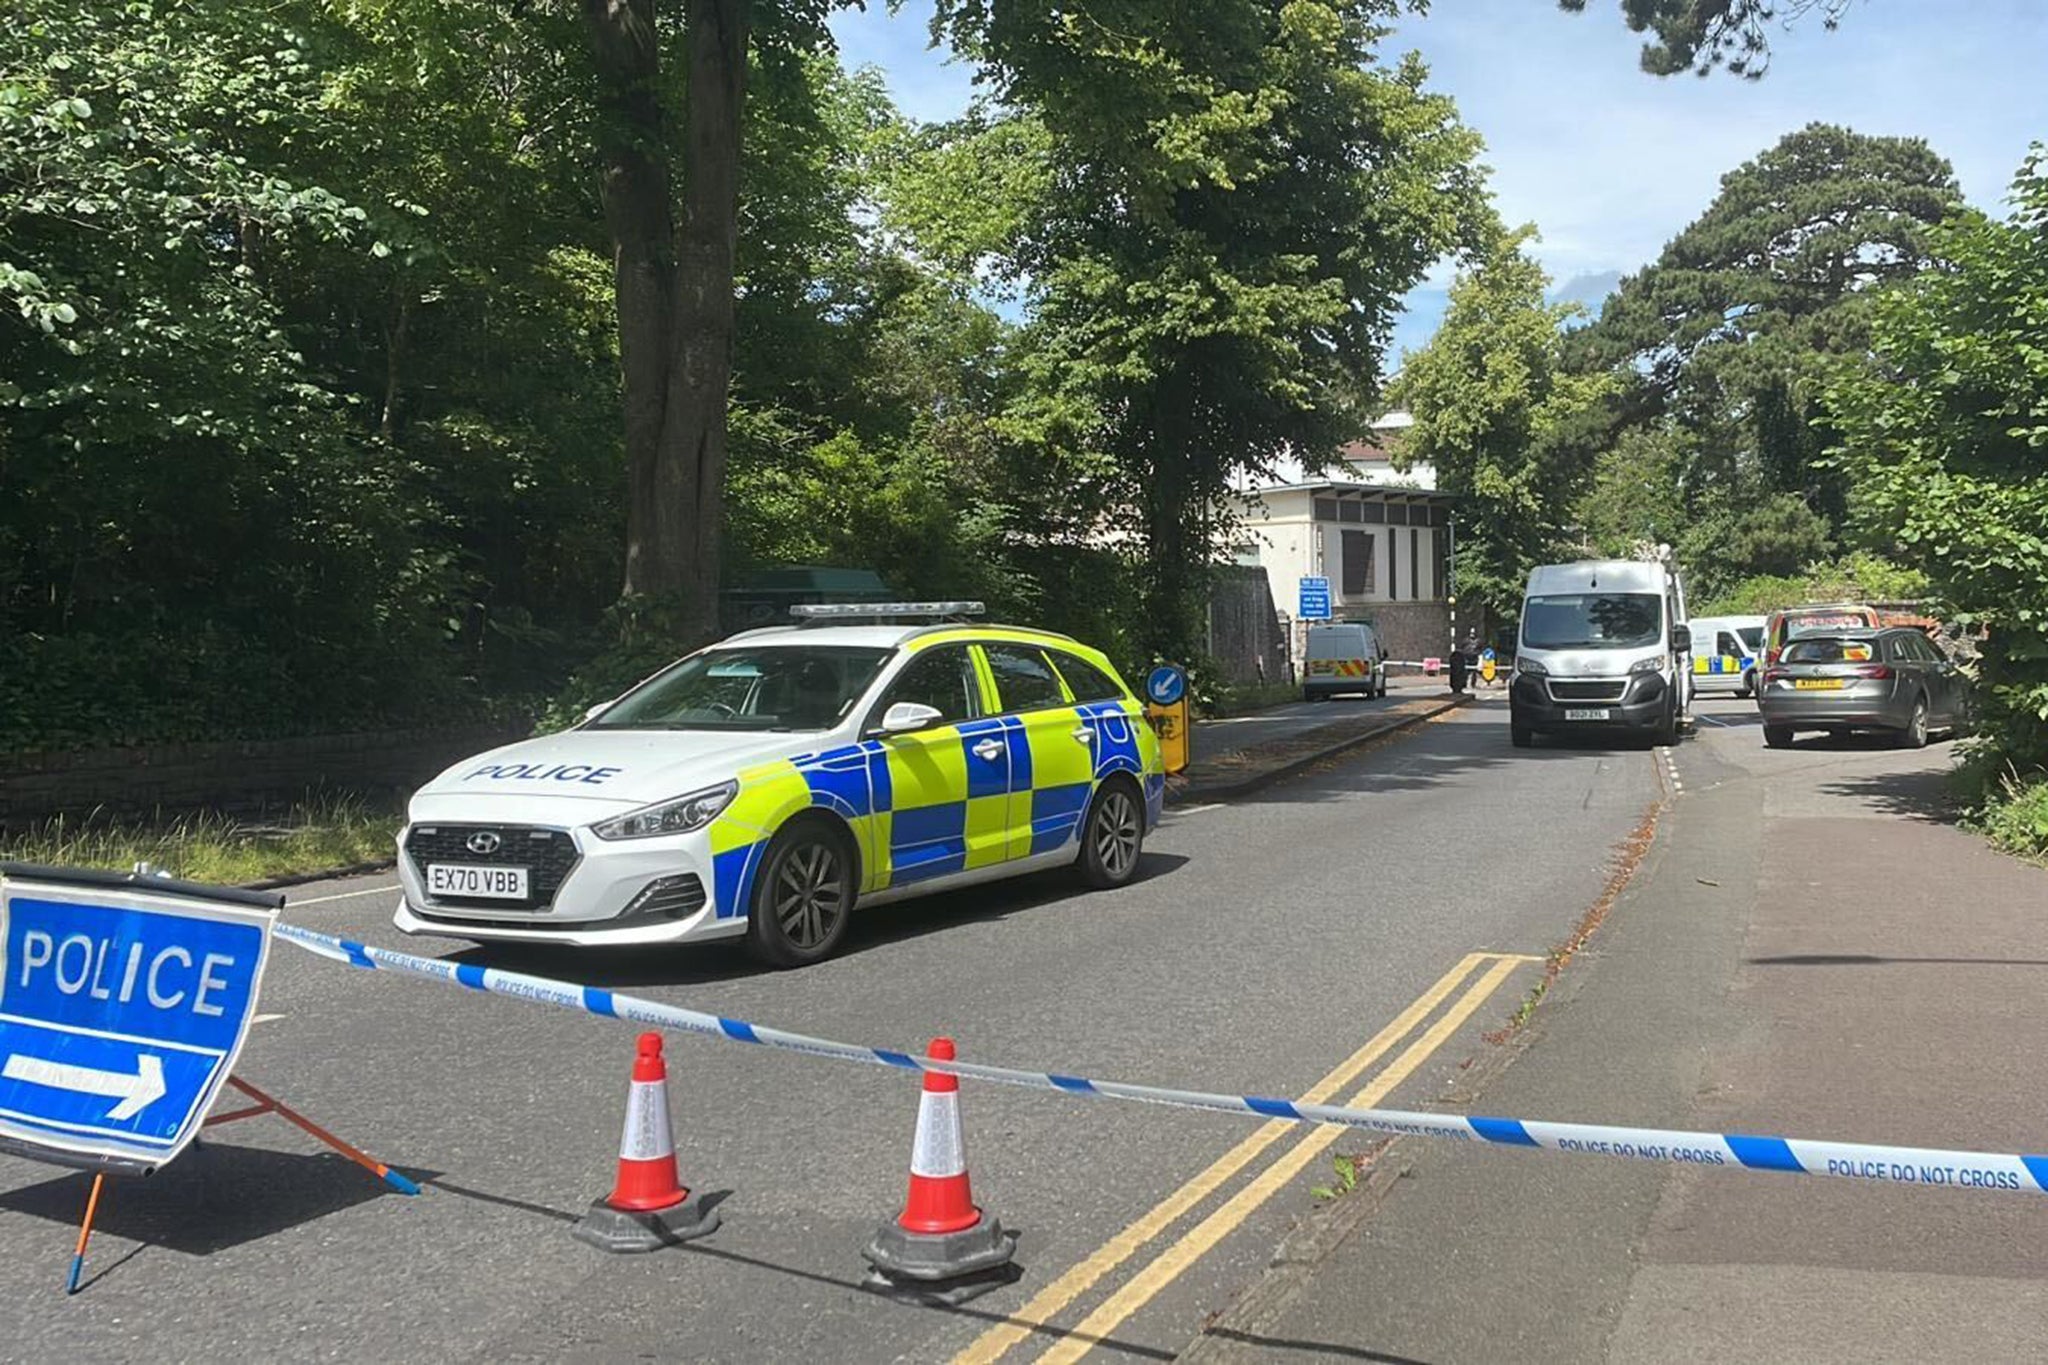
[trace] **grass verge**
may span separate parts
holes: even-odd
[[[2036,862],[2048,862],[2048,777],[2025,781],[2010,774],[2003,777],[1984,803],[1971,814],[1971,822],[1993,843],[2005,851]]]
[[[351,796],[330,796],[304,801],[273,817],[246,819],[214,813],[187,814],[165,822],[123,822],[92,817],[52,820],[0,839],[0,858],[65,866],[129,870],[139,860],[187,880],[228,885],[310,873],[390,859],[402,817],[395,805]]]

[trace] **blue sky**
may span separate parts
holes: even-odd
[[[2048,0],[1860,0],[1831,34],[1813,16],[1775,32],[1773,70],[1756,84],[1725,76],[1652,78],[1637,69],[1640,40],[1621,21],[1619,0],[1591,0],[1582,15],[1563,14],[1551,0],[1435,0],[1430,15],[1403,23],[1391,49],[1418,49],[1432,68],[1434,86],[1453,95],[1466,122],[1482,133],[1500,212],[1509,223],[1534,221],[1544,236],[1538,251],[1564,294],[1599,297],[1614,275],[1639,268],[1712,199],[1721,175],[1809,121],[1841,122],[1863,133],[1921,136],[1952,162],[1970,201],[1995,210],[2031,139],[2048,140]],[[847,65],[882,67],[900,107],[915,119],[940,120],[958,114],[973,96],[973,69],[928,46],[929,0],[909,0],[892,16],[882,0],[869,0],[870,9],[839,12],[831,22]],[[1395,350],[1425,342],[1443,309],[1447,265],[1412,295]]]

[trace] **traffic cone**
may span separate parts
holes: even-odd
[[[639,1036],[614,1187],[608,1196],[596,1200],[572,1230],[578,1239],[606,1251],[622,1253],[644,1252],[706,1235],[719,1227],[719,1215],[681,1184],[670,1124],[661,1036],[648,1031]]]
[[[924,1073],[905,1209],[898,1217],[881,1225],[863,1254],[873,1268],[862,1287],[952,1305],[1019,1278],[1022,1268],[1012,1263],[1017,1238],[974,1204],[966,1161],[958,1101],[958,1077],[929,1070]],[[928,1057],[949,1062],[957,1055],[949,1038],[937,1038],[929,1046]]]

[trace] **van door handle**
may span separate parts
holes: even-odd
[[[1094,733],[1093,728],[1083,725],[1070,732],[1073,738],[1080,743],[1093,745]]]
[[[993,762],[1004,753],[1005,747],[1002,743],[991,739],[984,739],[973,746],[972,752],[984,761]]]

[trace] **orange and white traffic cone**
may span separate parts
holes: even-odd
[[[573,1231],[578,1239],[609,1252],[642,1252],[704,1236],[719,1227],[719,1215],[680,1182],[670,1122],[661,1036],[648,1031],[639,1036],[614,1186],[609,1196],[595,1200]]]
[[[863,1287],[954,1305],[1017,1278],[1022,1269],[1012,1263],[1017,1238],[973,1203],[959,1112],[958,1077],[928,1070],[923,1077],[906,1206],[898,1217],[881,1225],[863,1253],[873,1268]],[[957,1054],[949,1038],[937,1038],[929,1046],[928,1057],[950,1062]]]

